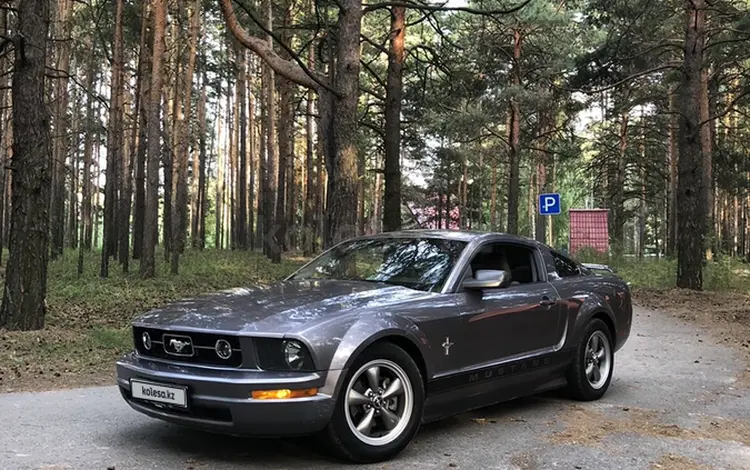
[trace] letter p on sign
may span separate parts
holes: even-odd
[[[555,215],[560,214],[561,211],[560,194],[556,193],[552,193],[548,194],[540,194],[538,203],[539,211],[540,215]]]

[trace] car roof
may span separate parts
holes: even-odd
[[[387,232],[356,237],[358,239],[387,238],[436,238],[469,242],[486,238],[490,238],[501,237],[508,240],[516,240],[539,245],[537,241],[527,237],[499,232],[471,230],[439,229],[412,229],[406,230]]]

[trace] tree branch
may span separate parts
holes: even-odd
[[[424,4],[420,4],[407,1],[392,1],[373,4],[364,4],[363,14],[380,9],[396,7],[401,7],[424,11],[458,11],[473,14],[490,16],[493,15],[507,15],[519,11],[531,2],[531,0],[524,0],[521,4],[507,9],[484,10],[468,7],[447,7],[442,5]]]
[[[220,0],[220,5],[229,30],[240,43],[258,55],[275,72],[287,79],[301,86],[318,90],[324,89],[338,95],[334,89],[327,83],[326,79],[310,70],[298,61],[290,61],[282,58],[274,51],[272,46],[267,42],[248,33],[240,24],[230,0]],[[267,28],[256,21],[264,32],[269,33]],[[291,55],[296,58],[296,53]]]
[[[570,92],[578,92],[586,94],[596,94],[613,89],[623,84],[641,77],[664,70],[673,69],[677,69],[681,68],[676,64],[672,63],[659,66],[636,73],[607,86],[595,90],[575,89],[570,89],[565,87],[561,87],[554,84],[552,86],[559,89]]]
[[[698,128],[702,128],[705,125],[730,113],[738,102],[747,96],[750,96],[750,85],[743,92],[739,94],[726,106],[725,110],[701,122],[698,126]]]
[[[385,81],[371,68],[370,64],[361,59],[360,58],[360,62],[363,67],[378,83],[381,87],[386,88],[387,86]]]
[[[388,49],[384,46],[380,44],[377,43],[362,33],[360,36],[365,42],[369,44],[377,50],[387,55],[389,53]]]

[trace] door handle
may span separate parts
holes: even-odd
[[[558,302],[555,300],[551,299],[547,297],[543,297],[541,301],[539,303],[540,306],[549,307],[553,306]]]

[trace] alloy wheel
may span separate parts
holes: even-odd
[[[351,379],[345,392],[345,416],[350,429],[359,440],[369,445],[381,446],[391,443],[401,435],[409,424],[414,406],[414,393],[407,374],[401,366],[389,360],[378,359],[369,362],[360,367]]]
[[[606,384],[612,369],[611,354],[611,348],[609,340],[603,331],[597,329],[589,338],[586,345],[585,366],[585,373],[589,384],[592,388],[597,390],[601,388]]]

